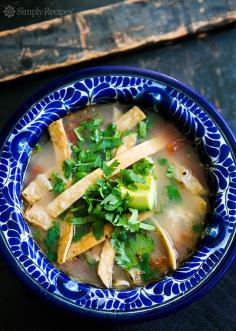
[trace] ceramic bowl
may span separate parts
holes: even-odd
[[[77,313],[94,318],[124,320],[141,320],[166,315],[192,302],[202,295],[219,280],[233,261],[236,250],[235,238],[236,190],[236,169],[235,165],[236,143],[234,136],[225,122],[216,110],[206,99],[184,84],[161,73],[129,67],[97,67],[75,73],[49,85],[37,93],[18,109],[16,115],[10,122],[3,132],[1,138],[0,169],[0,242],[1,250],[21,278],[32,288],[45,298]],[[103,289],[79,282],[70,278],[52,265],[33,239],[31,232],[22,215],[22,200],[20,194],[28,161],[33,148],[50,123],[70,113],[91,104],[115,102],[144,105],[161,111],[164,115],[173,120],[190,139],[194,141],[208,170],[209,184],[214,195],[208,228],[198,249],[181,267],[172,274],[157,282],[153,282],[143,287],[138,287],[126,290]]]

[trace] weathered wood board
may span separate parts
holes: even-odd
[[[0,81],[6,81],[22,76],[66,66],[114,53],[122,52],[150,44],[180,38],[187,35],[208,31],[219,25],[225,25],[236,20],[236,1],[232,0],[197,1],[181,0],[160,1],[150,0],[127,0],[123,2],[54,19],[11,30],[0,32]]]

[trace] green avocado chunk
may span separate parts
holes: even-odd
[[[157,197],[156,182],[153,177],[154,176],[146,176],[148,177],[144,177],[146,184],[136,183],[137,190],[131,190],[126,187],[123,185],[120,186],[121,194],[122,197],[125,197],[127,193],[129,194],[128,203],[128,207],[136,209],[142,211],[148,210],[152,210],[156,204]]]

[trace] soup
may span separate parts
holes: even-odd
[[[24,188],[22,194],[24,201],[24,216],[31,228],[34,237],[43,251],[56,266],[73,278],[101,287],[114,288],[124,288],[143,285],[150,281],[159,279],[176,269],[195,251],[203,231],[208,208],[205,170],[193,145],[178,129],[159,114],[143,110],[135,106],[130,109],[126,106],[118,104],[89,107],[52,123],[34,150],[27,169]]]

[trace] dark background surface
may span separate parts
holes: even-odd
[[[20,79],[8,83],[0,84],[0,130],[16,110],[19,105],[36,90],[46,84],[75,70],[90,66],[119,64],[138,66],[163,72],[185,82],[200,92],[217,107],[235,132],[236,126],[236,27],[232,25],[227,28],[217,30],[208,35],[182,39],[172,43],[171,42],[134,51],[124,54],[105,58],[87,63]],[[98,330],[98,324],[88,320],[86,326],[82,326],[80,318],[63,311],[41,300],[21,283],[3,260],[0,260],[0,330],[46,330],[50,329],[67,330],[74,328],[81,330],[92,328]],[[102,330],[148,330],[236,330],[236,319],[235,315],[236,301],[236,268],[235,263],[225,275],[211,291],[198,301],[183,310],[164,318],[148,322],[129,325],[114,325],[104,326]],[[18,17],[14,20],[3,17],[2,11],[6,4],[11,4],[27,8],[46,7],[77,11],[83,10],[119,1],[96,1],[92,0],[82,1],[39,1],[7,1],[3,0],[0,5],[0,30],[7,29],[36,22],[54,17]]]

